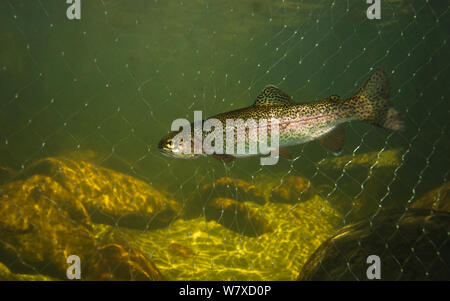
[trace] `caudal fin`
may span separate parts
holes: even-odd
[[[359,92],[351,99],[356,102],[357,113],[362,120],[387,129],[396,130],[402,130],[404,127],[399,113],[394,107],[389,99],[389,85],[387,76],[384,70],[380,69],[375,71]]]

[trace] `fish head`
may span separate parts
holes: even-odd
[[[185,159],[193,159],[197,158],[201,156],[201,154],[194,154],[194,140],[191,134],[184,135],[179,132],[170,132],[169,134],[161,139],[158,144],[158,147],[162,154],[169,157]]]

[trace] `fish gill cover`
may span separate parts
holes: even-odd
[[[380,279],[450,279],[449,221],[449,137],[448,133],[449,93],[449,8],[445,1],[381,1],[381,19],[368,19],[366,1],[258,0],[172,1],[81,1],[80,18],[68,19],[66,1],[0,1],[0,280],[44,280],[67,279],[68,257],[73,254],[80,258],[82,280],[315,280],[365,279],[368,255],[378,255],[384,265]],[[242,158],[228,162],[205,157],[194,160],[182,160],[161,155],[157,143],[169,132],[172,121],[180,117],[193,121],[193,112],[200,109],[206,117],[250,106],[266,85],[274,85],[300,103],[325,99],[335,94],[344,100],[356,94],[374,71],[383,67],[390,85],[390,99],[403,121],[404,131],[392,131],[357,121],[345,123],[345,142],[339,157],[314,141],[289,148],[289,155],[270,166],[260,166],[258,157]]]

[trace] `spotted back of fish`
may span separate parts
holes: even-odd
[[[251,142],[258,141],[258,132],[265,130],[267,139],[271,139],[272,124],[270,120],[276,119],[279,129],[279,147],[301,144],[313,140],[317,140],[333,151],[338,151],[342,148],[344,139],[343,123],[351,121],[361,121],[392,130],[401,130],[403,126],[400,115],[389,100],[389,86],[386,73],[380,69],[375,72],[355,95],[347,99],[342,99],[336,94],[322,100],[305,103],[295,103],[289,95],[273,85],[266,86],[257,96],[253,104],[248,107],[215,115],[209,118],[218,119],[223,126],[222,133],[224,152],[226,148],[226,132],[234,132],[233,142],[236,146],[238,139],[238,128],[234,126],[228,126],[227,120],[242,121],[246,123],[244,128],[246,151]],[[202,126],[198,127],[192,125],[194,136],[203,138],[210,133],[203,132]],[[259,120],[267,120],[267,125],[264,130],[259,124]],[[159,144],[164,145],[165,141]],[[252,119],[255,123],[250,123]],[[333,146],[330,141],[334,142]]]

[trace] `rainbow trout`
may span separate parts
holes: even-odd
[[[373,125],[392,130],[401,130],[403,125],[398,112],[389,100],[389,86],[386,73],[381,69],[374,72],[361,89],[353,96],[346,100],[334,95],[319,101],[304,103],[295,103],[291,97],[273,85],[266,86],[256,98],[252,106],[220,114],[188,124],[189,130],[183,129],[184,134],[183,138],[179,138],[182,131],[178,130],[172,132],[160,140],[158,147],[166,155],[178,158],[196,158],[200,156],[210,155],[220,159],[230,159],[252,155],[259,155],[273,151],[276,146],[281,156],[290,157],[284,148],[315,140],[337,155],[342,150],[344,143],[344,124],[351,121],[363,121]],[[214,151],[206,151],[204,142],[212,132],[216,133],[213,138],[209,137],[209,141],[214,140],[211,144]],[[265,142],[266,150],[262,147],[255,151],[249,152],[256,141]],[[235,151],[241,135],[245,152]],[[213,126],[209,125],[207,131],[204,126],[210,121],[214,121]],[[273,137],[277,138],[278,146],[272,142]],[[227,132],[231,133],[231,139],[225,136]],[[268,143],[269,139],[272,143],[269,147]],[[231,122],[238,120],[242,123]],[[273,129],[278,130],[274,135]]]

